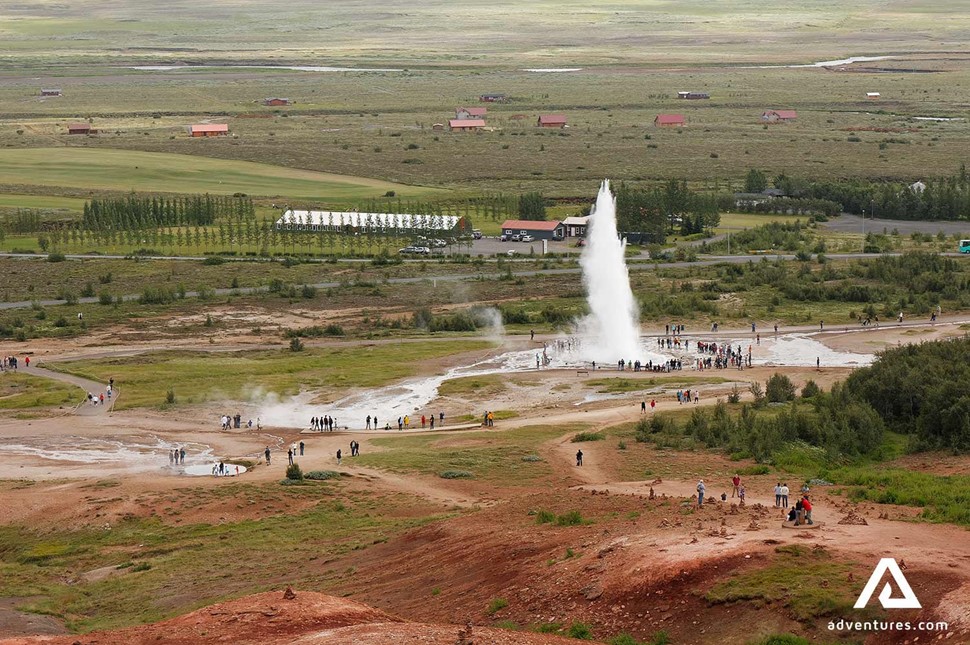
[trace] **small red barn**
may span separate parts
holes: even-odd
[[[450,131],[470,131],[483,129],[486,125],[485,121],[482,119],[453,119],[449,120]]]
[[[190,135],[193,137],[207,137],[228,135],[229,131],[228,124],[198,124],[190,126]]]
[[[686,125],[685,117],[680,114],[660,114],[655,117],[654,124],[657,127],[682,127]]]
[[[565,115],[551,114],[553,115],[540,115],[537,122],[537,126],[551,128],[563,128],[567,127],[567,120]]]
[[[292,101],[288,98],[271,97],[263,100],[263,106],[287,106],[292,104]]]
[[[92,134],[97,132],[89,123],[79,122],[68,124],[67,129],[68,134],[74,135],[75,134]]]

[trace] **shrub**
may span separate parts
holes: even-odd
[[[325,471],[310,471],[304,474],[305,479],[317,481],[323,481],[340,478],[341,474],[335,471],[323,470]]]
[[[507,600],[503,598],[493,598],[487,606],[486,613],[490,615],[493,615],[502,609],[506,608],[509,604]]]
[[[58,262],[62,262],[66,260],[66,258],[64,254],[60,252],[51,252],[48,256],[46,261],[54,263]]]
[[[205,258],[202,262],[203,265],[208,266],[216,266],[224,264],[226,261],[223,257],[217,256],[211,256]]]
[[[82,288],[80,292],[81,297],[89,298],[95,296],[95,292],[93,284],[91,282],[87,282]]]
[[[532,463],[537,462],[541,462],[543,461],[541,457],[537,455],[526,455],[521,458],[523,462],[528,462]]]
[[[63,316],[59,316],[53,323],[55,327],[60,328],[67,327],[68,323],[67,319]]]
[[[741,392],[738,385],[734,384],[730,393],[728,394],[727,399],[728,403],[735,404],[739,403],[741,398]]]
[[[818,395],[822,392],[821,388],[812,380],[808,380],[803,387],[801,391],[801,397],[804,399],[812,398]]]
[[[293,337],[290,341],[289,347],[290,351],[295,352],[299,352],[304,351],[305,347],[303,343],[299,337]]]
[[[446,479],[469,479],[473,478],[473,474],[471,472],[459,470],[446,470],[439,473],[439,477]]]
[[[591,628],[586,624],[579,622],[573,622],[569,627],[566,634],[571,638],[583,640],[591,640],[593,639]]]
[[[105,291],[101,291],[98,295],[99,304],[104,305],[111,305],[113,301],[113,297],[110,292]]]
[[[536,524],[542,524],[551,523],[555,521],[555,514],[549,511],[543,510],[539,510],[536,514]]]
[[[304,285],[301,290],[301,294],[304,299],[311,299],[315,297],[317,293],[317,289],[310,285]]]
[[[169,404],[172,404],[176,403],[176,396],[174,391],[171,387],[167,390],[165,402]]]
[[[575,443],[605,440],[607,438],[604,434],[596,432],[582,432],[573,436],[571,442]]]
[[[577,526],[586,523],[579,511],[573,510],[561,515],[557,515],[555,520],[556,526]]]
[[[294,463],[288,465],[286,469],[286,478],[293,481],[303,481],[304,475],[298,463]]]

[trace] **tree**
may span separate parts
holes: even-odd
[[[769,378],[766,384],[765,392],[767,400],[772,403],[783,402],[794,400],[795,396],[795,387],[787,375],[776,373]]]
[[[749,193],[762,193],[768,186],[767,178],[764,173],[756,169],[750,169],[745,178],[745,187],[744,192]]]
[[[544,199],[539,192],[530,192],[519,197],[519,208],[518,212],[519,218],[523,220],[542,221],[546,219],[546,212]]]

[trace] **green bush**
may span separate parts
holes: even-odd
[[[506,608],[509,604],[507,600],[503,598],[493,598],[488,605],[486,611],[487,615],[493,615],[502,609]]]
[[[111,305],[114,300],[112,294],[106,291],[99,291],[98,298],[99,304],[104,305]]]
[[[340,472],[325,470],[327,471],[309,471],[304,474],[304,478],[310,480],[322,481],[341,478]]]
[[[555,524],[558,526],[577,526],[588,522],[584,520],[579,511],[572,510],[564,514],[557,515],[555,519]]]
[[[298,463],[292,463],[287,466],[285,473],[287,479],[294,481],[304,481],[304,475]]]
[[[808,380],[803,387],[801,393],[801,397],[804,399],[809,399],[813,398],[818,395],[822,392],[821,388],[812,380]]]
[[[582,432],[573,436],[571,440],[572,443],[585,442],[606,440],[606,436],[602,433],[594,432]]]
[[[774,403],[794,400],[795,396],[795,387],[787,375],[776,373],[769,378],[766,384],[765,395],[768,401]]]
[[[555,514],[549,511],[543,510],[539,510],[536,514],[536,524],[542,524],[553,523],[556,518]]]
[[[591,627],[581,622],[573,622],[569,627],[566,634],[571,638],[583,640],[592,640],[593,637]]]
[[[304,351],[305,347],[303,343],[299,337],[295,337],[290,340],[289,348],[291,352],[299,352]]]
[[[446,479],[469,479],[473,478],[473,474],[471,472],[459,470],[447,470],[439,473],[439,477]]]

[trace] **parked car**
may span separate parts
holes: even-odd
[[[509,240],[509,236],[503,234],[499,236],[499,241],[504,242]]]
[[[401,248],[399,251],[400,254],[413,254],[417,252],[416,249],[418,247],[410,246],[406,246],[408,247]]]
[[[434,247],[438,247],[438,248],[447,246],[447,242],[445,240],[439,239],[432,239],[430,244]]]
[[[431,249],[429,247],[423,246],[418,246],[414,247],[414,253],[419,254],[424,254],[426,255],[431,253]]]
[[[519,234],[513,234],[511,237],[511,241],[516,242],[520,241],[522,236]]]
[[[472,238],[477,240],[478,239],[482,239],[483,237],[481,230],[475,229],[472,232]]]
[[[521,236],[520,241],[523,242],[532,242],[536,239],[531,235],[523,235],[525,236]]]

